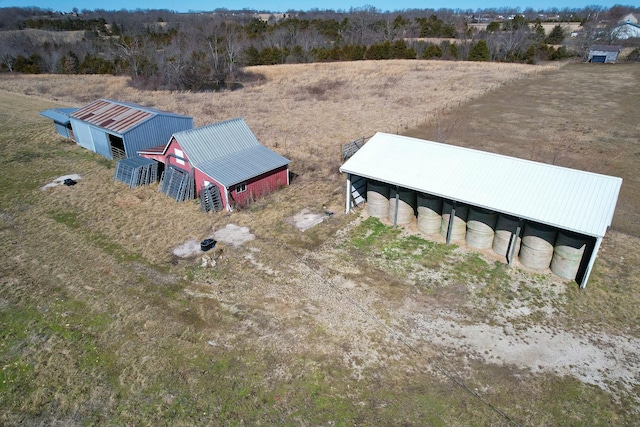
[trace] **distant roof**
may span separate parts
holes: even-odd
[[[341,167],[340,171],[380,181],[507,214],[595,237],[602,237],[611,223],[622,181],[618,178],[450,145],[384,133],[377,133],[352,157]]]
[[[237,118],[218,123],[179,132],[173,135],[185,152],[190,162],[193,166],[227,187],[237,184],[288,164],[289,160],[264,146],[260,143],[242,118]]]
[[[56,108],[52,109],[49,109],[41,112],[40,114],[45,117],[51,119],[55,122],[66,124],[70,122],[70,115],[78,109],[76,108]]]
[[[590,48],[591,51],[597,51],[616,52],[620,52],[622,48],[621,46],[613,45],[592,45]]]
[[[99,127],[121,134],[126,132],[155,116],[160,115],[179,117],[187,117],[181,115],[143,106],[137,104],[103,99],[99,99],[77,110],[71,114],[73,118],[84,121]]]

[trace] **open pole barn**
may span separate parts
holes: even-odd
[[[447,241],[466,241],[467,246],[480,249],[491,249],[510,264],[517,258],[522,266],[537,270],[550,270],[558,276],[577,282],[583,289],[586,285],[603,238],[611,224],[622,182],[621,178],[572,169],[419,139],[383,133],[377,133],[339,169],[347,175],[346,212],[350,212],[361,200],[366,200],[368,213],[396,226],[416,221],[418,230],[426,234],[441,234]]]
[[[191,176],[196,196],[200,196],[204,211],[224,209],[231,211],[234,206],[243,206],[255,199],[284,186],[289,184],[289,160],[261,144],[241,117],[201,127],[174,133],[166,145],[139,151],[140,156],[158,161],[164,164],[164,173],[161,185],[170,192],[169,180],[173,180],[175,176]],[[208,207],[212,202],[204,199],[213,196],[213,205]]]
[[[184,130],[193,128],[193,118],[188,116],[168,112],[135,104],[104,99],[99,99],[79,109],[52,109],[41,112],[42,115],[53,120],[59,134],[75,141],[84,148],[97,153],[109,159],[119,160],[136,156],[138,150],[156,146],[168,140],[173,133]]]

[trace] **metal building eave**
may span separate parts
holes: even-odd
[[[70,123],[70,115],[78,109],[76,108],[53,108],[55,109],[50,109],[40,112],[40,116],[41,115],[54,121],[55,122],[67,125]]]
[[[289,160],[282,156],[261,145],[260,145],[212,160],[194,165],[195,168],[201,171],[211,178],[228,188],[232,186],[259,176],[263,174],[280,168],[289,164]]]

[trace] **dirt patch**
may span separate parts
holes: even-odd
[[[218,241],[225,243],[234,247],[239,247],[246,243],[251,241],[255,239],[255,237],[250,231],[248,227],[243,227],[233,224],[227,224],[226,226],[218,230],[213,234],[213,238]]]
[[[203,253],[200,246],[200,242],[193,239],[191,239],[174,248],[172,251],[173,254],[181,258],[187,258],[195,256]]]
[[[509,324],[499,325],[491,325],[484,323],[469,324],[454,312],[450,312],[446,317],[441,315],[437,317],[424,316],[415,320],[417,325],[414,334],[461,355],[478,359],[488,363],[503,365],[511,365],[530,370],[532,373],[545,372],[557,375],[570,375],[585,383],[598,386],[610,392],[619,392],[618,388],[621,383],[629,392],[640,385],[640,360],[636,352],[640,345],[640,340],[627,336],[617,336],[585,332],[578,335],[571,332],[537,325],[530,328],[515,330]],[[433,331],[437,331],[437,338],[433,340]]]
[[[227,224],[226,226],[214,232],[211,238],[212,238],[218,242],[224,243],[234,247],[239,247],[246,243],[255,239],[255,236],[250,232],[248,227],[243,227],[232,224]],[[195,239],[191,239],[172,249],[173,255],[183,258],[188,258],[204,254],[201,248],[201,242]]]
[[[66,180],[70,180],[77,181],[82,179],[80,175],[76,174],[71,174],[67,175],[64,175],[57,178],[51,182],[41,187],[41,190],[46,191],[44,190],[62,185],[64,185]]]
[[[288,219],[288,222],[295,226],[299,231],[304,231],[320,223],[330,216],[326,213],[315,213],[305,208],[296,214],[292,217]]]

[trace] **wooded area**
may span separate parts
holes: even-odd
[[[617,5],[608,10],[596,7],[547,11],[496,9],[472,11],[432,10],[407,10],[399,12],[382,12],[372,7],[353,8],[348,11],[317,10],[279,14],[222,10],[205,13],[177,13],[165,10],[110,11],[100,10],[63,13],[35,8],[0,8],[0,72],[129,75],[138,86],[156,89],[204,90],[233,87],[252,77],[242,73],[243,66],[336,61],[399,59],[431,59],[535,63],[575,56],[584,57],[592,43],[609,44],[614,42],[611,29],[623,15],[640,10]],[[567,22],[580,22],[580,31],[570,33]],[[543,25],[549,22],[556,24],[548,34]]]

